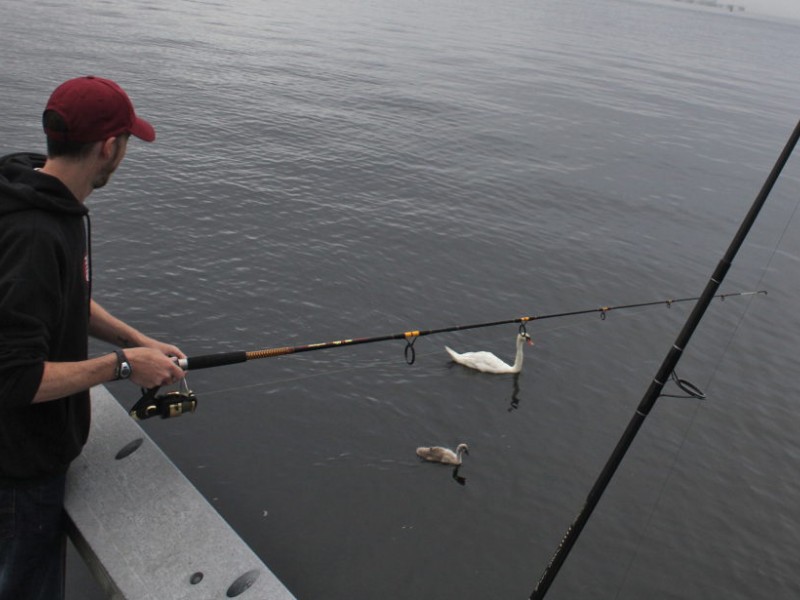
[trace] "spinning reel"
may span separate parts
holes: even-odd
[[[184,377],[180,382],[179,389],[158,395],[159,387],[143,390],[143,395],[136,403],[130,411],[130,415],[137,420],[144,420],[158,415],[163,419],[175,417],[195,411],[197,406],[197,397],[190,389]]]

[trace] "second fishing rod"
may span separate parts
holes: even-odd
[[[188,357],[177,362],[186,371],[216,367],[241,363],[252,360],[327,349],[393,340],[406,340],[404,353],[407,364],[413,364],[415,360],[414,342],[419,338],[430,335],[519,323],[520,331],[524,331],[527,323],[548,319],[563,318],[598,313],[603,320],[609,312],[629,309],[662,306],[670,307],[674,304],[698,301],[700,297],[679,298],[609,306],[553,313],[487,322],[451,326],[426,330],[411,330],[387,335],[346,339],[293,346],[286,346],[246,351],[234,351]],[[192,412],[196,407],[196,396],[184,385],[181,390],[158,396],[158,387],[145,390],[143,395],[130,411],[131,416],[142,420],[156,415],[164,418],[178,416],[186,412]],[[768,294],[764,290],[719,294],[713,297],[722,300],[728,298]]]

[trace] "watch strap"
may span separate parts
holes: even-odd
[[[126,379],[130,377],[131,371],[131,367],[129,362],[122,349],[114,349],[117,359],[117,365],[115,369],[115,380]]]

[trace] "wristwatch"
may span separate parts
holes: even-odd
[[[117,358],[117,366],[115,370],[115,379],[117,380],[129,378],[132,372],[131,366],[124,353],[121,349],[116,349],[115,351]]]

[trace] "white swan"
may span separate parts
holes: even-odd
[[[534,343],[531,338],[527,333],[518,333],[516,343],[516,356],[513,365],[509,365],[490,352],[483,351],[473,352],[468,352],[460,354],[445,346],[446,350],[454,362],[479,371],[487,373],[502,374],[511,374],[520,372],[523,364],[523,345],[526,341],[530,346]]]
[[[460,443],[457,447],[455,452],[448,448],[438,446],[430,447],[420,447],[416,449],[416,454],[420,457],[428,461],[437,462],[453,465],[462,465],[462,454],[469,454],[467,443]]]

